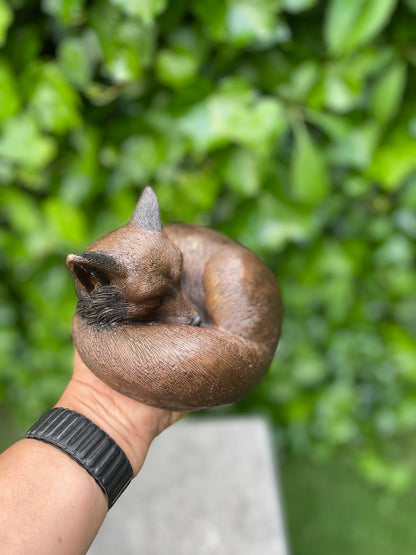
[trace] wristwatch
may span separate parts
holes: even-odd
[[[133,472],[129,460],[123,451],[113,439],[103,430],[83,415],[67,408],[57,407],[44,414],[27,432],[26,438],[39,440],[52,445],[66,453],[89,473],[95,480],[107,496],[108,502],[108,508],[111,508],[133,478]]]

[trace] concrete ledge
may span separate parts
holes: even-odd
[[[87,555],[137,555],[288,555],[283,521],[267,424],[261,418],[228,418],[224,419],[186,419],[166,431],[154,441],[143,469],[109,513]]]

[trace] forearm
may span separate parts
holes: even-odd
[[[10,447],[0,458],[0,552],[5,555],[50,555],[54,554],[67,555],[79,555],[85,553],[95,536],[107,512],[107,500],[104,493],[92,477],[76,462],[57,448],[37,440],[25,439]]]
[[[15,554],[48,555],[79,555],[85,553],[95,536],[106,514],[108,506],[107,497],[89,473],[68,455],[56,447],[35,439],[24,439],[14,445],[0,456],[0,553],[7,555]],[[83,383],[71,381],[57,405],[74,410],[86,416],[111,436],[127,454],[136,475],[143,463],[152,436],[144,422],[143,433],[130,431],[113,399]]]
[[[99,486],[86,470],[60,449],[36,439],[24,439],[0,455],[0,554],[5,555],[82,555],[87,551],[105,517],[108,507],[107,497]],[[81,413],[112,437],[126,455],[133,469],[133,476],[138,473],[144,461],[152,439],[161,431],[180,417],[180,413],[170,413],[141,404],[113,391],[90,372],[76,354],[74,374],[57,405]]]

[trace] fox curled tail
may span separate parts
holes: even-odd
[[[282,315],[282,304],[279,289],[273,274],[254,253],[212,229],[186,224],[171,224],[162,228],[156,195],[148,186],[142,194],[128,223],[93,242],[79,255],[69,254],[66,263],[74,278],[78,301],[72,327],[73,340],[81,358],[94,374],[115,390],[133,399],[155,407],[176,411],[191,411],[236,402],[250,392],[264,376],[272,360],[280,335]]]

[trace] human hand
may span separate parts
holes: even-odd
[[[83,414],[111,436],[122,449],[128,458],[133,469],[134,477],[138,472],[143,464],[150,445],[153,439],[166,428],[181,418],[185,413],[173,412],[148,406],[127,397],[115,391],[94,375],[82,361],[79,355],[75,350],[74,363],[74,371],[71,379],[56,406],[64,407]]]

